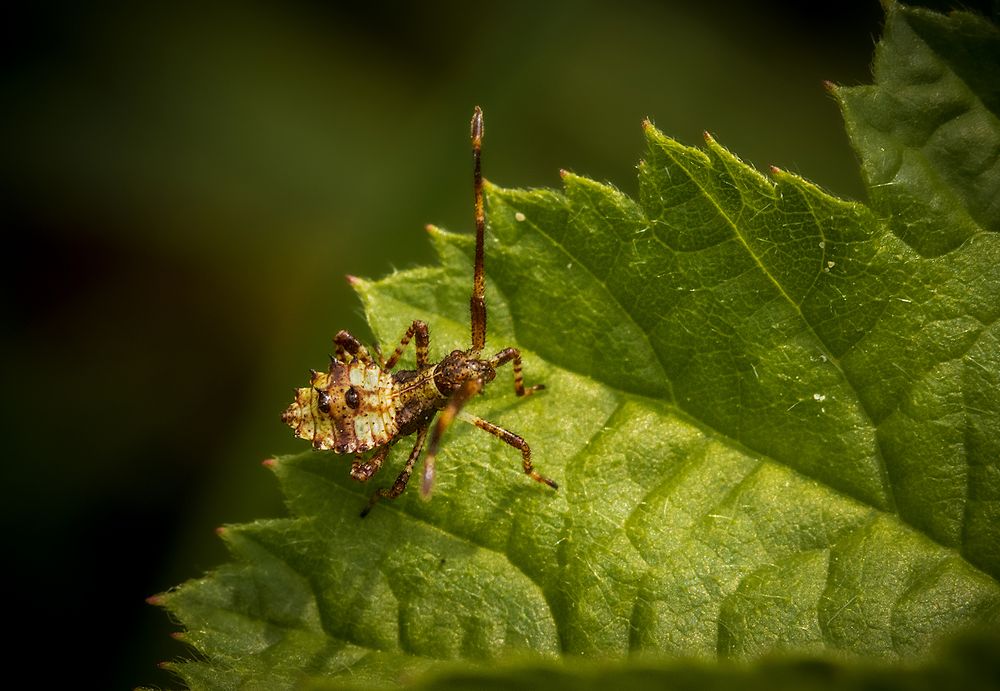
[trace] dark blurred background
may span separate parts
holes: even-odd
[[[4,535],[9,629],[41,674],[104,689],[173,682],[155,663],[188,653],[168,636],[174,625],[143,600],[226,560],[215,526],[284,513],[274,480],[258,463],[269,455],[305,449],[277,419],[308,367],[323,365],[332,335],[342,327],[368,338],[358,303],[343,278],[346,272],[371,277],[433,260],[424,223],[465,231],[471,227],[468,120],[475,103],[486,112],[485,174],[504,186],[558,186],[560,167],[636,192],[635,166],[644,151],[640,123],[648,115],[666,134],[699,145],[703,129],[759,169],[771,164],[800,173],[839,195],[864,197],[836,105],[820,83],[865,84],[883,13],[876,2],[814,3],[578,2],[368,4],[264,3],[44,3],[4,13],[2,86],[3,312]]]

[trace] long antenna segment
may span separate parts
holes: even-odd
[[[485,216],[483,194],[483,183],[481,169],[481,145],[484,132],[483,115],[480,107],[476,105],[471,123],[471,133],[474,168],[474,214],[476,229],[476,241],[473,288],[470,300],[472,351],[480,351],[485,347],[487,318],[485,300],[484,249]]]

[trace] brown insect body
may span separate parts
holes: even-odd
[[[483,240],[485,224],[480,166],[480,147],[483,133],[482,114],[477,106],[472,123],[475,212],[477,234],[473,292],[470,300],[472,348],[453,351],[435,365],[428,358],[429,334],[426,324],[414,320],[390,358],[383,360],[380,352],[376,360],[354,336],[342,330],[335,338],[336,352],[326,373],[311,371],[310,386],[295,391],[295,399],[281,417],[297,436],[311,441],[315,449],[355,455],[351,473],[356,480],[367,481],[381,466],[390,449],[401,438],[416,433],[416,441],[405,466],[391,487],[378,490],[362,513],[364,517],[380,498],[394,499],[405,489],[434,417],[439,416],[425,456],[421,495],[428,496],[434,479],[434,462],[441,437],[468,400],[496,377],[496,368],[509,362],[513,363],[515,392],[521,397],[543,388],[542,384],[526,388],[523,383],[519,350],[510,347],[489,358],[482,358],[486,335],[485,281],[483,267]],[[523,471],[535,480],[556,488],[556,483],[534,471],[530,448],[520,436],[479,418],[467,414],[463,418],[521,451]],[[417,369],[392,371],[410,340],[415,339]]]

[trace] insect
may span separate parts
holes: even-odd
[[[364,518],[380,499],[395,499],[405,490],[435,418],[424,458],[420,492],[425,499],[430,494],[435,476],[435,461],[441,438],[466,403],[496,377],[497,367],[512,363],[515,393],[521,398],[544,388],[540,383],[526,388],[523,381],[521,354],[517,348],[504,348],[492,356],[484,357],[487,327],[484,266],[485,216],[481,167],[481,147],[484,131],[482,111],[477,105],[471,123],[476,238],[473,285],[470,301],[471,323],[471,348],[453,351],[436,364],[429,360],[429,331],[424,321],[414,320],[387,360],[376,347],[374,356],[350,333],[341,330],[334,338],[335,349],[327,372],[312,370],[309,386],[295,390],[295,399],[281,417],[294,430],[295,436],[312,441],[314,448],[354,456],[350,475],[358,481],[367,481],[379,470],[392,447],[402,438],[415,434],[415,443],[402,471],[391,486],[377,489],[360,515]],[[535,471],[529,445],[522,437],[483,419],[463,413],[462,419],[493,435],[521,452],[523,471],[533,479],[556,489],[557,483]],[[392,371],[410,341],[415,340],[417,369]]]

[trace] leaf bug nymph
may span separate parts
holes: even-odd
[[[428,497],[435,478],[435,461],[441,438],[466,403],[496,377],[498,367],[512,363],[516,395],[527,396],[545,387],[540,384],[526,387],[523,382],[521,356],[517,348],[506,348],[489,357],[483,357],[486,341],[487,317],[485,298],[484,252],[485,215],[481,166],[481,148],[484,130],[482,111],[476,106],[471,124],[476,237],[473,286],[470,302],[471,324],[471,348],[454,351],[435,364],[429,360],[429,331],[424,321],[414,320],[387,360],[376,348],[376,358],[351,334],[342,330],[334,337],[335,353],[326,372],[311,371],[309,386],[295,390],[295,399],[281,417],[297,436],[311,441],[314,448],[354,455],[351,476],[365,482],[379,470],[392,447],[403,437],[415,434],[415,442],[405,465],[392,485],[377,490],[361,513],[363,518],[380,499],[395,499],[405,490],[429,433],[420,488],[421,496]],[[534,470],[530,447],[522,437],[485,420],[466,414],[463,419],[521,451],[523,471],[530,477],[555,489],[558,484]],[[393,371],[409,341],[415,341],[416,369]]]

